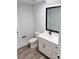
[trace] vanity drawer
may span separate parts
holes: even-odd
[[[58,56],[58,52],[54,51],[52,51],[52,56],[57,57]]]
[[[40,51],[44,54],[50,58],[51,56],[51,47],[47,46],[44,42],[40,41],[39,42],[39,51]]]
[[[54,45],[52,45],[52,50],[58,52],[59,51],[59,47]]]
[[[56,51],[52,50],[51,56],[52,55],[51,59],[58,59],[59,53]]]
[[[59,59],[57,57],[53,57],[52,59]]]

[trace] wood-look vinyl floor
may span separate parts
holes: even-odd
[[[17,50],[17,57],[18,55],[17,59],[50,59],[48,58],[38,51],[37,48],[32,49],[34,48],[30,48],[26,46]]]

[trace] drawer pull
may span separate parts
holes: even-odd
[[[45,44],[43,44],[43,48],[45,48]]]

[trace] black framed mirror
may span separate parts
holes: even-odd
[[[53,32],[59,33],[61,30],[61,6],[53,6],[55,7],[50,7],[46,8],[46,30],[50,31],[49,33],[51,33],[51,31]]]

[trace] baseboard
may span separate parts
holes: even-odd
[[[22,48],[26,46],[29,47],[29,43],[25,45],[20,47],[21,48],[17,48],[17,50]]]

